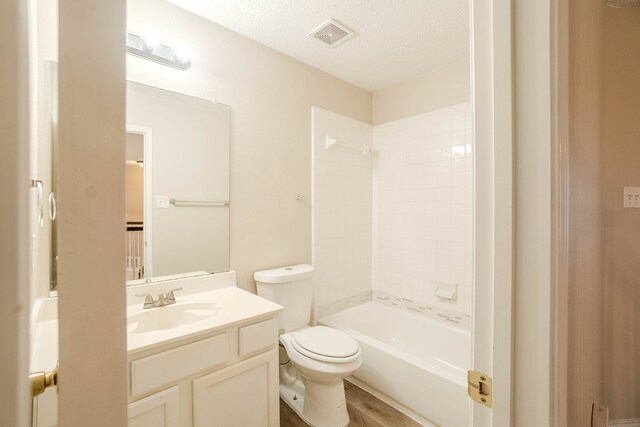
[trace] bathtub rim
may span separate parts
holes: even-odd
[[[443,321],[403,310],[373,301],[369,301],[322,318],[318,320],[318,324],[331,327],[335,327],[331,321],[332,317],[366,306],[379,308],[400,313],[411,318],[421,321],[432,323],[442,328],[464,334],[468,339],[468,360],[466,366],[456,366],[449,362],[436,357],[422,358],[402,348],[395,347],[391,344],[353,328],[349,326],[339,328],[357,340],[361,340],[371,345],[374,344],[381,349],[413,364],[423,369],[428,370],[433,373],[463,387],[467,387],[467,372],[471,367],[471,335],[469,331],[462,327],[456,325],[452,325]]]

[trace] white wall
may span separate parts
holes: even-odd
[[[470,315],[472,292],[472,171],[473,164],[470,103],[461,104],[398,120],[374,127],[373,140],[377,155],[373,173],[374,238],[373,245],[373,290],[427,305]],[[434,294],[438,282],[458,285],[458,298],[452,302],[438,298]]]
[[[313,244],[316,296],[320,317],[371,297],[370,290],[383,298],[394,297],[413,303],[415,309],[424,306],[450,317],[451,321],[468,326],[471,311],[472,275],[472,148],[470,103],[465,103],[373,127],[349,118],[317,108],[313,108]],[[359,151],[341,147],[326,150],[325,138],[327,134],[353,146],[375,146],[375,155],[365,157]],[[454,302],[440,299],[433,295],[438,282],[458,285],[458,296]]]
[[[315,294],[320,316],[334,312],[351,304],[370,297],[372,268],[372,156],[363,156],[361,151],[339,146],[326,150],[326,135],[337,138],[338,142],[355,146],[372,146],[372,125],[318,108],[312,108],[313,136],[313,254]]]
[[[258,270],[297,263],[311,262],[311,129],[310,110],[313,105],[370,123],[372,111],[372,94],[293,59],[161,0],[129,0],[127,10],[128,30],[145,34],[157,33],[160,41],[190,47],[193,66],[185,72],[127,55],[127,77],[131,80],[207,99],[217,99],[231,106],[231,194],[231,268],[237,271],[239,287],[254,291],[253,273]],[[306,195],[302,201],[295,200],[295,193]]]
[[[433,71],[417,79],[401,83],[374,93],[373,98],[374,145],[379,152],[374,168],[374,198],[373,291],[398,297],[401,304],[407,304],[415,308],[427,305],[442,312],[455,315],[468,325],[471,308],[471,201],[472,158],[471,145],[470,86],[470,61],[465,59]],[[433,295],[436,281],[454,282],[459,285],[458,301],[449,303]]]

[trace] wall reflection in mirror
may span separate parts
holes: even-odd
[[[193,97],[133,82],[127,82],[125,193],[126,226],[123,230],[126,256],[123,262],[128,285],[184,276],[229,271],[229,107],[216,102]],[[53,291],[57,285],[57,249],[55,219],[50,219],[50,286]],[[56,156],[56,116],[52,110],[51,163],[51,193],[55,194]],[[56,96],[57,67],[52,63],[52,99]]]

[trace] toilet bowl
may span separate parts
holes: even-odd
[[[303,379],[304,395],[304,401],[301,408],[294,408],[302,411],[298,414],[309,424],[319,427],[340,427],[345,426],[350,422],[346,406],[343,379],[351,374],[362,365],[361,351],[356,341],[343,332],[323,326],[317,326],[281,335],[280,341],[285,348],[290,362]],[[286,384],[286,377],[282,377],[281,391],[285,400],[294,405],[298,403],[287,392],[287,385],[292,390],[301,390],[294,384]]]
[[[324,326],[309,326],[312,293],[311,278],[313,268],[307,264],[258,272],[254,275],[257,285],[258,294],[285,307],[280,317],[281,329],[280,342],[285,351],[281,351],[280,372],[280,396],[301,418],[314,427],[342,427],[348,425],[349,421],[345,396],[343,379],[351,374],[361,366],[361,351],[357,342],[344,332]]]
[[[304,377],[319,382],[330,382],[340,380],[354,372],[361,364],[361,351],[356,341],[342,331],[323,326],[316,326],[292,333],[281,335],[280,341],[286,349],[288,356],[296,368]],[[318,336],[323,336],[327,341],[316,340]],[[331,339],[336,340],[331,343]]]

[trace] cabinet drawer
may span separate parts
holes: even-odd
[[[229,342],[227,333],[219,335],[140,359],[131,362],[131,393],[134,397],[158,387],[174,383],[182,378],[206,369],[212,368],[225,363],[229,360]]]
[[[277,342],[276,319],[270,319],[248,326],[239,328],[239,356],[242,357],[248,356],[263,351],[265,351],[275,346]]]

